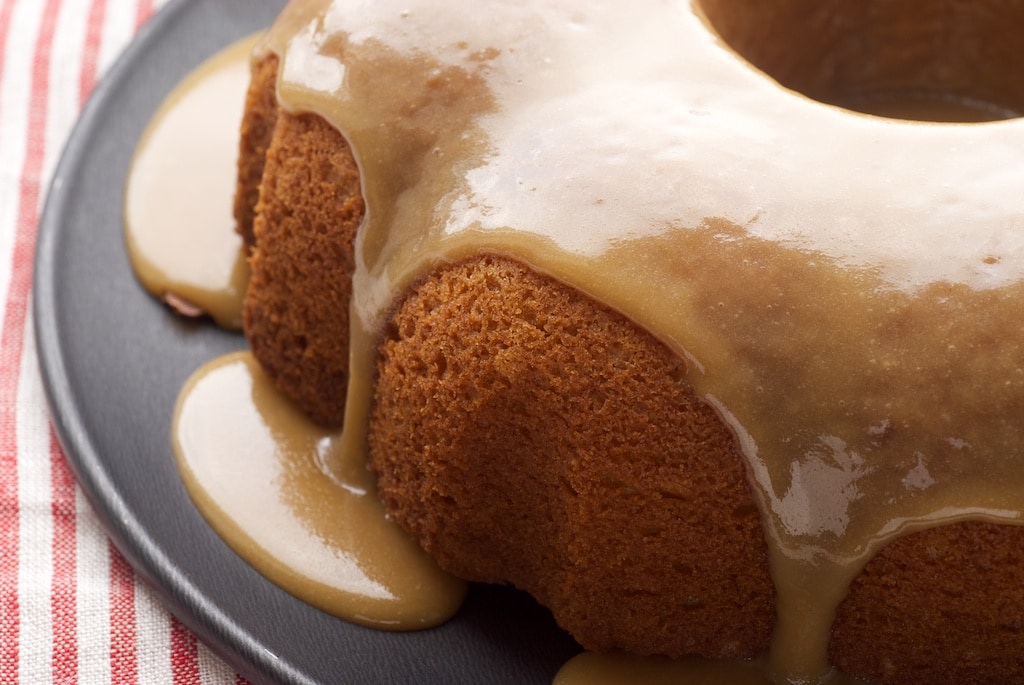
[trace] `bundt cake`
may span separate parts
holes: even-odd
[[[1024,334],[1024,253],[1020,161],[1024,124],[993,120],[1024,107],[1019,81],[1008,78],[1024,60],[1011,27],[1024,26],[1024,4],[1004,2],[726,0],[662,3],[487,2],[467,12],[456,3],[292,1],[256,52],[241,138],[236,216],[253,268],[243,317],[252,352],[278,388],[319,422],[361,435],[386,510],[444,569],[468,581],[509,582],[533,594],[587,650],[759,660],[775,682],[824,682],[832,668],[866,681],[898,685],[1024,682]],[[849,111],[891,107],[902,98],[907,107],[978,112],[985,123],[924,123]]]

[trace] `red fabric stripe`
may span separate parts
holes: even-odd
[[[98,61],[102,35],[103,24],[106,13],[106,0],[93,0],[90,9],[87,22],[80,78],[80,107],[84,105],[96,83],[98,68]]]
[[[11,21],[15,0],[9,0],[6,2],[0,1],[0,83],[2,83],[4,72],[3,65],[7,47],[7,40],[10,30]]]
[[[19,520],[17,463],[16,399],[19,382],[30,287],[33,255],[41,192],[41,176],[45,150],[46,108],[49,91],[49,68],[59,0],[49,0],[45,8],[34,53],[26,155],[21,175],[11,268],[11,276],[0,337],[0,393],[4,403],[0,408],[0,476],[0,599],[2,605],[0,620],[0,682],[18,682],[20,606],[17,592]],[[0,54],[6,51],[14,3],[5,4],[0,15]]]
[[[15,406],[14,399],[18,382],[18,360],[20,356],[20,346],[20,340],[11,340],[14,334],[7,334],[0,343],[0,370],[0,397],[3,404],[0,408],[0,682],[9,683],[17,682],[19,658],[19,635],[20,611],[18,591],[18,555],[19,521],[17,461],[15,426]],[[4,331],[14,326],[8,322],[13,317],[9,301]]]
[[[172,615],[171,620],[171,662],[174,685],[194,685],[200,682],[200,677],[197,638],[182,624]]]
[[[134,684],[138,681],[138,670],[135,598],[135,577],[132,568],[111,543],[109,547],[110,565],[110,639],[111,685]]]
[[[67,464],[55,436],[51,431],[50,444],[53,525],[53,573],[51,589],[52,645],[51,659],[53,682],[76,683],[78,676],[77,597],[77,576],[75,486],[74,477]]]

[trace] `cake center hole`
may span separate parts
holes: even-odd
[[[1024,26],[1024,3],[1007,0],[766,0],[695,0],[713,28],[734,51],[784,86],[819,101],[857,111],[894,118],[927,121],[962,122],[992,121],[1018,117],[1024,110],[1024,46],[1019,29]]]

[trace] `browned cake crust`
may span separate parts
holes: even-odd
[[[245,302],[243,325],[253,353],[283,393],[297,401],[316,421],[328,425],[341,425],[348,371],[348,309],[354,265],[353,241],[364,212],[357,169],[351,151],[341,135],[319,117],[281,112],[275,116],[272,140],[267,147],[253,226],[256,245],[251,256],[252,275]],[[257,67],[251,90],[275,90],[275,72]],[[252,135],[253,146],[259,144],[260,136]]]
[[[533,593],[584,646],[597,650],[626,649],[644,654],[752,656],[767,647],[774,616],[771,585],[758,513],[747,486],[741,458],[717,416],[688,389],[685,364],[645,332],[573,290],[506,260],[485,257],[434,273],[409,296],[395,314],[380,353],[376,401],[370,436],[372,461],[387,508],[449,572],[472,580],[509,581]]]
[[[233,206],[236,228],[247,246],[251,247],[254,243],[253,226],[267,151],[272,138],[278,112],[275,83],[279,59],[273,54],[266,58],[254,63],[250,85],[247,91],[240,131],[238,166],[238,180]]]
[[[1024,682],[1024,528],[980,522],[966,522],[907,535],[888,545],[861,573],[838,611],[830,649],[832,661],[843,670],[889,685],[1004,685]]]
[[[740,457],[725,426],[687,387],[685,365],[643,330],[571,289],[509,260],[483,256],[433,273],[404,298],[392,316],[381,351],[370,440],[382,497],[391,513],[445,568],[468,579],[512,583],[533,593],[582,644],[590,648],[676,655],[749,656],[765,650],[775,614],[761,530]],[[843,671],[887,685],[967,685],[1024,682],[1024,551],[1024,528],[964,522],[907,536],[891,544],[863,570],[838,612],[829,655]],[[344,402],[352,239],[363,210],[352,152],[334,129],[315,117],[279,115],[267,156],[256,219],[252,283],[246,306],[246,330],[256,354],[280,388],[319,421],[338,424]],[[273,80],[264,75],[253,86],[273,90]]]

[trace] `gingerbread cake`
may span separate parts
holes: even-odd
[[[1024,681],[1024,413],[1024,254],[1019,197],[1021,122],[990,120],[1024,105],[1019,86],[984,68],[991,52],[1008,65],[1024,61],[1008,27],[1023,25],[1024,9],[1008,2],[944,3],[905,2],[765,3],[725,0],[663,4],[488,3],[467,15],[454,3],[357,3],[302,0],[290,4],[256,53],[241,139],[236,217],[252,258],[244,328],[255,356],[280,389],[320,423],[364,432],[367,457],[388,512],[445,570],[470,581],[510,583],[534,595],[587,650],[715,659],[762,659],[777,682],[824,682],[831,668],[875,683],[1004,683]],[[909,93],[912,103],[982,111],[983,124],[922,123],[849,111],[892,102]]]

